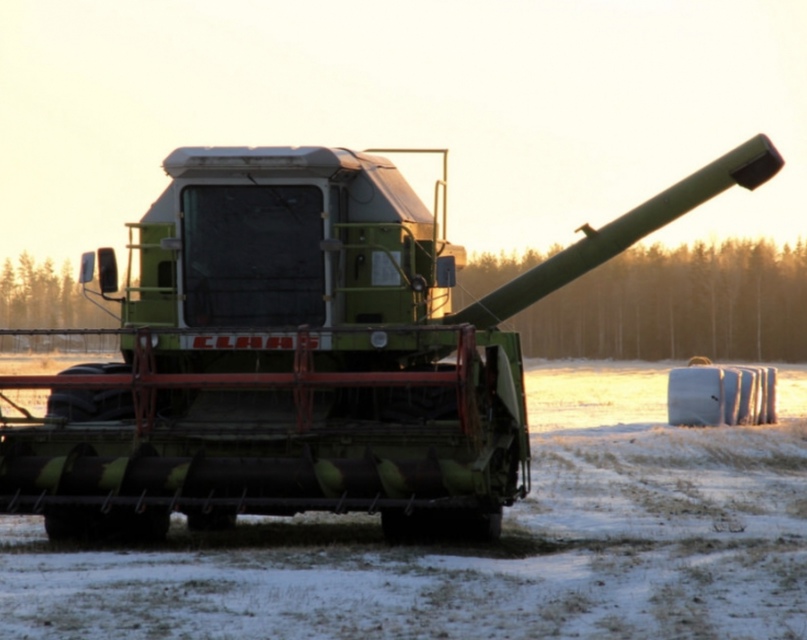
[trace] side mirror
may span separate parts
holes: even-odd
[[[99,281],[101,292],[105,294],[118,291],[118,273],[116,257],[114,249],[110,248],[98,248],[99,276]]]
[[[437,286],[441,288],[448,288],[456,286],[456,263],[455,256],[450,255],[448,256],[442,256],[437,258],[436,269],[436,274]]]
[[[91,283],[94,277],[95,259],[95,254],[92,252],[87,252],[82,254],[81,259],[81,263],[79,277],[79,283],[86,285],[87,283]]]

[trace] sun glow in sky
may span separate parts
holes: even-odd
[[[586,222],[597,228],[758,133],[767,133],[788,162],[781,174],[752,194],[735,188],[647,239],[671,245],[736,237],[768,237],[783,245],[807,236],[803,222],[807,166],[807,4],[801,0],[537,0],[499,2],[411,0],[395,3],[358,0],[282,2],[251,0],[4,0],[0,7],[0,222],[3,228],[0,257],[15,260],[25,250],[40,261],[50,256],[59,265],[99,246],[115,246],[121,254],[128,237],[123,223],[137,221],[168,183],[160,162],[176,147],[186,145],[301,145],[450,148],[448,238],[473,252],[513,252],[575,242],[574,230]],[[430,207],[440,163],[394,158]]]

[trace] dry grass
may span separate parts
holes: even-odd
[[[658,588],[649,601],[653,606],[653,613],[662,631],[662,637],[679,638],[717,639],[722,637],[718,629],[710,624],[708,608],[704,599],[698,595],[693,595],[683,584],[667,583]]]
[[[792,516],[803,519],[807,519],[807,499],[803,498],[797,498],[797,499],[790,501],[786,509],[787,513]]]

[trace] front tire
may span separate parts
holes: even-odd
[[[210,513],[194,512],[187,513],[187,529],[192,532],[213,531],[226,531],[234,529],[236,525],[237,518],[236,514],[214,510]]]
[[[393,544],[425,543],[450,541],[492,544],[500,540],[502,529],[502,507],[498,508],[490,513],[475,509],[446,510],[425,510],[408,515],[401,509],[386,510],[381,513],[381,523],[384,536],[388,543]]]
[[[137,513],[132,510],[114,510],[107,514],[103,514],[95,508],[83,507],[58,507],[45,512],[45,530],[51,542],[73,541],[82,542],[119,542],[152,543],[165,541],[170,525],[170,515],[167,511],[148,509],[142,513]]]

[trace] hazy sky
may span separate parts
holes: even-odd
[[[172,149],[185,145],[322,145],[351,147],[449,147],[449,238],[472,252],[506,252],[571,244],[581,223],[604,224],[761,131],[768,134],[789,163],[773,181],[752,194],[737,187],[650,238],[669,244],[736,237],[769,237],[781,244],[806,237],[807,149],[807,3],[803,0],[620,0],[446,1],[94,0],[4,0],[0,5],[0,259],[16,258],[24,251],[61,263],[102,245],[122,249],[127,240],[124,222],[137,221],[168,183],[160,164]],[[431,207],[431,181],[439,176],[436,160],[404,169]]]

